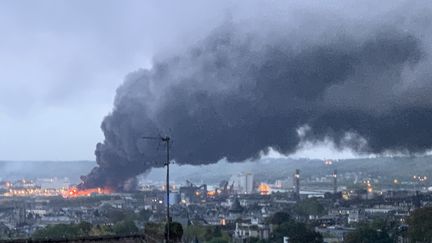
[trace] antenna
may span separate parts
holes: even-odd
[[[168,243],[169,241],[170,226],[171,218],[170,220],[169,197],[169,191],[170,193],[169,184],[169,174],[170,154],[170,142],[171,138],[168,136],[160,136],[156,137],[148,136],[143,136],[142,139],[153,140],[158,140],[166,144],[166,160],[164,164],[167,168],[166,173],[166,190],[167,216],[166,215],[167,225],[166,242]]]

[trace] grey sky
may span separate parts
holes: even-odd
[[[142,67],[148,66],[155,51],[174,46],[180,41],[188,39],[188,33],[200,32],[195,29],[203,29],[215,22],[223,11],[215,9],[211,4],[202,4],[198,2],[182,5],[146,1],[107,1],[1,1],[0,6],[0,64],[1,68],[0,83],[0,159],[25,160],[43,160],[94,159],[93,153],[96,143],[103,139],[99,126],[103,118],[111,109],[115,90],[127,73]]]
[[[95,144],[104,139],[99,126],[103,118],[111,109],[115,91],[127,73],[151,65],[151,60],[153,55],[197,40],[230,15],[249,17],[264,14],[282,14],[283,10],[274,6],[270,8],[281,10],[274,12],[264,11],[266,3],[277,4],[265,1],[260,2],[212,1],[91,1],[83,0],[69,1],[1,1],[0,9],[0,160],[61,160],[94,159]],[[299,7],[320,8],[341,11],[353,11],[354,8],[346,8],[350,4],[330,2],[325,6],[318,6],[318,1]],[[368,12],[369,7],[365,4],[361,7],[355,7],[356,17]],[[378,15],[380,6],[375,6],[374,13]],[[316,157],[326,154],[325,148]],[[344,158],[352,155],[344,153]]]

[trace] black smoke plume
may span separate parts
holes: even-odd
[[[428,38],[421,29],[422,18],[411,24],[375,24],[357,35],[354,25],[336,23],[295,31],[305,25],[263,29],[247,27],[228,21],[213,31],[205,38],[174,54],[166,54],[155,59],[152,68],[134,72],[128,75],[123,85],[118,88],[113,111],[104,120],[102,124],[105,140],[97,145],[96,152],[98,167],[94,168],[89,175],[83,178],[83,187],[106,186],[121,190],[125,181],[153,168],[162,166],[163,150],[156,150],[157,142],[141,140],[142,136],[168,134],[174,139],[172,157],[178,164],[209,164],[225,158],[229,161],[241,161],[256,157],[272,148],[283,154],[294,153],[302,141],[331,141],[339,148],[348,147],[360,153],[422,153],[432,148],[432,103],[430,98],[432,87]]]

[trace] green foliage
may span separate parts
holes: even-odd
[[[129,220],[125,220],[127,221],[121,221],[117,223],[113,226],[113,231],[115,234],[116,235],[131,235],[136,234],[140,231],[139,230],[133,221]]]
[[[193,241],[196,238],[202,240],[203,240],[206,233],[205,228],[204,226],[192,225],[188,225],[184,230],[184,234],[183,239],[184,237],[185,242],[189,242]]]
[[[306,242],[311,243],[319,243],[323,242],[322,235],[307,227],[307,225],[303,223],[299,223],[292,220],[287,221],[289,222],[285,222],[275,227],[275,229],[271,238],[272,242],[282,242],[284,236],[288,236],[290,239],[289,243],[302,243]]]
[[[210,243],[228,243],[230,242],[229,239],[227,239],[223,237],[216,237],[214,238],[213,238],[209,241],[206,242]]]
[[[169,234],[170,238],[171,239],[175,241],[181,241],[183,234],[183,228],[181,224],[177,222],[171,222],[169,226],[170,226],[169,230]],[[165,233],[167,230],[168,229],[165,229]]]
[[[114,234],[113,231],[112,227],[109,225],[101,225],[97,224],[99,225],[94,225],[89,234],[91,235],[89,236],[97,236],[112,235]]]
[[[152,214],[152,211],[150,210],[142,209],[139,213],[139,220],[146,222],[148,222],[149,219]]]
[[[271,216],[269,222],[271,224],[275,225],[279,225],[285,222],[289,222],[290,220],[290,215],[288,213],[284,212],[277,212]]]
[[[347,236],[345,240],[346,243],[389,243],[393,242],[388,234],[385,230],[380,229],[376,229],[371,225],[360,225],[357,229],[352,232],[350,232]]]
[[[155,239],[163,241],[164,237],[165,229],[165,224],[159,223],[146,223],[144,227],[144,234],[148,236],[152,239]]]
[[[294,208],[294,212],[298,214],[303,216],[314,215],[318,215],[318,216],[326,214],[325,213],[325,209],[319,202],[316,198],[308,198],[296,204]]]
[[[81,234],[86,235],[88,235],[92,228],[93,227],[91,223],[83,221],[84,222],[80,222],[77,226]]]
[[[426,208],[421,208],[414,211],[412,215],[409,217],[408,222],[409,226],[408,230],[408,234],[410,238],[413,242],[419,241],[420,242],[432,242],[432,207],[424,207]]]
[[[87,222],[82,222],[78,224],[64,224],[50,225],[42,229],[36,231],[32,236],[32,238],[37,239],[62,239],[66,238],[68,239],[80,237],[96,236],[113,235],[128,235],[140,233],[138,229],[133,221],[122,221],[117,223],[112,227],[108,225],[93,225]]]
[[[190,225],[185,228],[183,238],[184,242],[190,242],[198,238],[199,242],[230,242],[231,239],[228,233],[222,230],[223,229],[219,226],[208,226],[194,225]]]
[[[275,226],[273,233],[271,237],[270,242],[282,242],[284,236],[288,236],[290,238],[290,242],[295,243],[300,243],[304,242],[317,243],[323,242],[322,235],[316,232],[305,224],[296,222],[290,218],[289,214],[285,212],[278,212],[270,216],[269,223]],[[252,243],[253,242],[264,242],[266,241],[261,241],[257,239],[253,239]]]
[[[379,218],[374,220],[368,225],[373,229],[377,230],[381,230],[386,229],[387,225],[387,224],[386,220]]]
[[[247,240],[249,240],[249,243],[266,243],[269,242],[263,239],[260,239],[255,237],[251,237]]]
[[[36,231],[32,236],[32,238],[39,239],[55,239],[72,238],[88,236],[92,228],[91,224],[86,222],[82,222],[78,224],[64,224],[50,225],[45,228]]]
[[[139,219],[139,217],[131,210],[130,210],[115,208],[109,205],[104,205],[102,209],[101,210],[100,214],[108,218],[111,222],[128,221]]]
[[[150,238],[148,239],[157,240],[158,242],[162,242],[165,238],[166,228],[166,224],[160,223],[146,223],[144,229],[144,233]],[[183,236],[183,228],[181,224],[177,222],[171,222],[170,225],[170,240],[174,242],[180,242]]]

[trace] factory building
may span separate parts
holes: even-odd
[[[240,194],[250,194],[254,192],[255,192],[255,186],[254,177],[252,173],[241,173],[231,177],[230,182],[230,184],[233,184],[233,187],[236,192]]]

